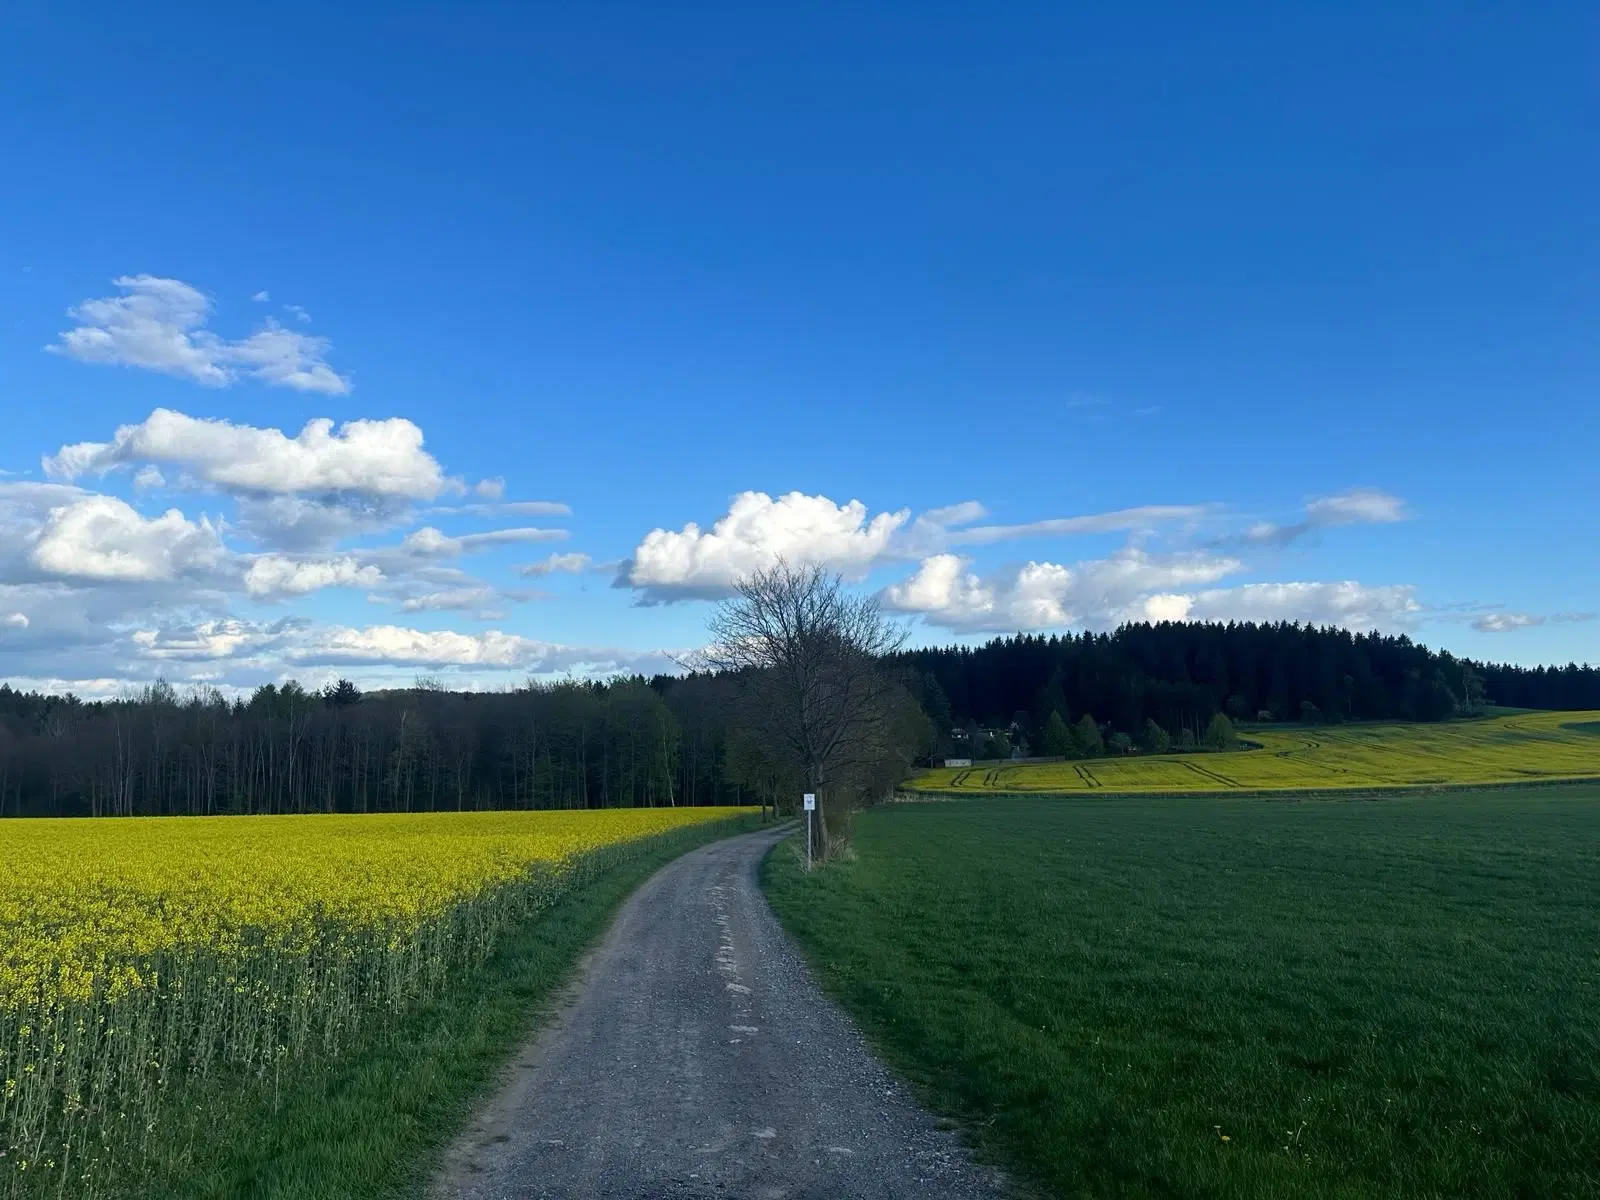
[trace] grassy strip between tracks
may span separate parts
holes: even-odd
[[[443,996],[325,1065],[298,1064],[277,1086],[235,1082],[225,1104],[210,1104],[205,1093],[194,1096],[192,1123],[149,1177],[134,1184],[128,1194],[184,1200],[358,1200],[422,1195],[438,1156],[494,1085],[504,1064],[533,1030],[585,951],[599,938],[624,900],[659,867],[699,845],[759,826],[755,815],[731,824],[688,828],[605,870],[529,924],[506,935],[488,963],[464,976]]]
[[[1108,1196],[1328,1197],[1589,1196],[1600,1194],[1600,787],[1586,786],[1305,804],[1250,800],[992,799],[872,810],[859,816],[853,860],[807,875],[782,847],[764,865],[767,894],[828,988],[934,1109],[961,1119],[981,1149],[1053,1194]]]

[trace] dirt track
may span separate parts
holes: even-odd
[[[954,1135],[937,1127],[873,1057],[849,1020],[821,994],[758,890],[755,869],[782,832],[767,831],[722,841],[690,853],[661,870],[629,900],[569,995],[567,1008],[513,1062],[507,1083],[450,1153],[433,1193],[442,1200],[506,1200],[539,1197],[743,1197],[766,1198],[990,1197],[1004,1195],[998,1176],[972,1163]]]

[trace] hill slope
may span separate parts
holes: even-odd
[[[1354,725],[1252,730],[1245,735],[1261,747],[1225,753],[1191,753],[1013,764],[997,762],[960,769],[938,768],[922,772],[906,786],[914,791],[966,794],[999,793],[1165,793],[1350,790],[1429,787],[1600,778],[1600,712],[1541,712],[1451,723]]]

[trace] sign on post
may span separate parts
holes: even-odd
[[[813,821],[810,815],[816,808],[816,797],[814,793],[804,793],[803,798],[803,810],[808,814],[806,818],[806,868],[808,872],[812,867],[812,825]]]

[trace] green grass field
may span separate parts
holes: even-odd
[[[769,897],[830,990],[936,1109],[961,1119],[981,1148],[1051,1195],[1225,1197],[1600,1197],[1600,785],[1291,803],[1239,798],[1007,798],[889,806],[859,815],[853,860],[806,875],[789,846],[773,852],[763,871]]]
[[[1097,791],[1144,794],[1250,791],[1307,791],[1415,788],[1600,778],[1600,713],[1541,712],[1437,724],[1373,724],[1249,730],[1244,736],[1261,747],[1224,753],[1191,753],[1025,764],[988,763],[961,769],[939,768],[920,772],[907,786],[912,790],[955,793],[1029,792],[1059,794]]]

